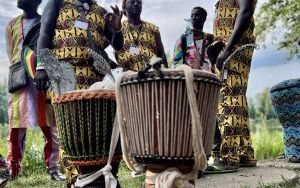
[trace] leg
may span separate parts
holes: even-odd
[[[249,121],[247,101],[246,94],[248,81],[248,77],[250,69],[251,59],[253,51],[252,49],[248,49],[241,53],[234,58],[229,63],[228,77],[224,84],[224,86],[221,91],[221,97],[219,105],[218,119],[222,137],[221,150],[220,148],[222,160],[225,164],[236,166],[239,166],[240,162],[240,157],[243,156],[254,158],[254,154],[250,137],[249,125]]]
[[[246,93],[248,82],[248,78],[249,72],[242,72],[243,82],[243,86],[245,89],[243,93],[239,93],[245,98],[245,103],[244,101],[243,106],[245,113],[243,117],[245,121],[242,123],[240,143],[240,153],[239,151],[240,165],[243,166],[256,166],[257,161],[255,159],[254,154],[254,150],[252,146],[252,141],[250,136],[250,132],[249,125],[250,125],[249,121],[249,117],[247,100]],[[247,64],[251,64],[252,54],[253,54],[253,50],[247,50],[244,54],[243,58],[246,63]]]
[[[7,159],[8,165],[10,172],[11,177],[13,177],[13,178],[18,176],[21,170],[21,166],[20,164],[23,157],[24,152],[25,148],[26,136],[26,128],[10,128],[9,133],[7,140],[8,144],[8,155]]]
[[[52,180],[58,180],[60,181],[65,179],[58,171],[59,150],[59,146],[57,128],[55,124],[54,113],[53,109],[51,104],[47,104],[46,108],[47,110],[46,114],[47,120],[47,125],[50,125],[48,126],[41,126],[41,129],[44,135],[45,142],[44,153],[44,161],[47,167],[48,171],[51,175]]]
[[[221,140],[221,135],[219,127],[217,122],[216,121],[216,126],[214,138],[214,145],[212,149],[213,155],[213,156],[215,159],[219,159],[220,157],[220,149],[222,138]]]
[[[44,153],[44,161],[47,167],[49,172],[51,173],[58,170],[58,163],[59,147],[57,139],[57,133],[56,128],[44,126],[40,128],[41,129],[44,135],[45,142]]]

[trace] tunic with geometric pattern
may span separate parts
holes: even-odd
[[[63,4],[60,10],[56,25],[54,39],[54,46],[53,51],[55,55],[59,60],[67,62],[71,64],[74,68],[77,80],[76,90],[87,89],[93,84],[98,81],[102,80],[103,76],[94,69],[92,64],[93,62],[90,55],[88,54],[87,50],[89,46],[87,30],[75,27],[74,25],[76,20],[81,21],[85,21],[81,19],[80,12],[74,0],[64,0]],[[106,12],[103,8],[99,6],[94,2],[90,7],[89,11],[85,13],[87,21],[89,25],[93,40],[95,41],[96,45],[101,47],[104,49],[108,46],[108,42],[104,36],[105,23],[104,16]]]
[[[127,20],[122,23],[122,32],[124,36],[124,44],[122,49],[114,52],[117,61],[119,65],[126,70],[138,71],[143,69],[145,65],[153,56],[157,54],[157,45],[156,43],[157,39],[160,35],[158,27],[153,24],[148,22],[142,21],[140,27],[136,28],[132,28],[129,24]],[[135,51],[131,51],[132,48]]]
[[[55,126],[54,115],[51,109],[47,107],[46,100],[45,96],[42,91],[38,91],[31,79],[28,79],[28,83],[25,87],[18,90],[13,93],[8,93],[8,119],[10,128],[24,128],[36,126]],[[27,33],[31,28],[39,22],[34,21],[31,25],[27,25],[28,19],[23,19],[23,15],[19,15],[11,20],[6,24],[6,46],[8,57],[9,57],[10,65],[21,61],[21,55],[22,45]],[[26,24],[28,28],[26,30]]]
[[[222,87],[218,110],[218,123],[222,138],[220,151],[221,159],[226,164],[230,164],[234,165],[239,163],[240,160],[249,160],[254,159],[254,152],[250,135],[249,126],[249,118],[246,94],[251,62],[253,53],[253,49],[246,49],[240,53],[228,62],[228,75]],[[233,31],[236,18],[240,10],[238,0],[219,0],[217,7],[216,18],[214,24],[214,34],[216,38],[222,38],[224,42],[227,42]],[[238,42],[234,47],[235,49],[245,44],[255,43],[255,39],[253,32],[255,26],[253,16],[246,30]],[[253,0],[253,9],[255,8],[256,0]]]

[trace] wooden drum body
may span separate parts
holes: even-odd
[[[109,154],[111,135],[116,112],[116,105],[115,92],[107,90],[99,91],[87,91],[82,90],[78,91],[73,91],[54,98],[53,103],[59,135],[60,143],[65,155],[66,159],[70,161],[70,163],[76,166],[86,166],[105,165],[107,161]],[[121,150],[118,146],[115,154],[114,161],[119,161],[121,158]]]
[[[160,75],[156,72],[148,72],[144,75],[143,79],[139,79],[138,74],[127,75],[122,79],[120,88],[122,96],[124,114],[125,128],[125,133],[128,138],[128,148],[132,158],[138,163],[146,164],[148,169],[164,169],[176,166],[182,171],[191,170],[194,162],[194,157],[192,143],[192,128],[191,117],[184,73],[183,71],[166,70]],[[214,138],[217,107],[221,84],[219,79],[211,73],[195,70],[194,72],[194,85],[198,108],[203,130],[203,139],[205,154],[210,154]]]

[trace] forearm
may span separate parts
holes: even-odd
[[[161,39],[160,33],[158,33],[158,35],[156,37],[157,50],[157,54],[156,55],[161,58],[162,58],[162,64],[166,67],[164,68],[168,68],[168,64],[166,56],[163,45]]]
[[[41,53],[39,52],[43,49],[49,48],[50,50],[52,47],[52,41],[54,36],[57,19],[62,1],[58,1],[52,0],[48,2],[44,10],[41,20],[41,26],[39,38],[37,44],[37,51],[39,55]],[[38,69],[43,69],[43,63],[39,61],[39,57],[38,60],[37,70]],[[59,2],[59,4],[56,4],[56,2]]]
[[[168,64],[166,56],[164,52],[162,52],[164,53],[158,56],[161,58],[162,58],[162,63],[166,69],[167,67],[168,69]]]
[[[112,36],[112,40],[111,43],[112,47],[116,50],[121,50],[123,48],[124,40],[123,36],[122,31],[116,31],[118,32],[113,32]]]
[[[52,0],[48,2],[44,9],[41,20],[41,26],[40,33],[37,46],[38,52],[40,49],[51,48],[52,46],[52,41],[54,36],[56,25],[57,20],[59,13],[60,8],[63,2],[62,0]]]
[[[245,32],[250,23],[251,19],[253,15],[253,11],[251,9],[247,9],[247,10],[240,11],[236,19],[233,32],[227,43],[226,48],[228,51],[232,51],[234,47],[239,41],[242,36]]]
[[[48,48],[51,49],[52,47],[52,38],[54,37],[47,35],[49,34],[44,33],[40,33],[40,35],[38,41],[37,47],[38,51],[42,49]]]

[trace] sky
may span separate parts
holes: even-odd
[[[142,19],[153,23],[159,27],[160,29],[161,36],[164,46],[166,52],[172,51],[176,40],[185,31],[186,25],[184,19],[190,17],[191,9],[196,6],[201,6],[207,10],[208,14],[207,20],[204,26],[204,31],[208,32],[212,32],[213,28],[214,6],[216,0],[143,0],[143,6]],[[257,49],[254,55],[251,68],[247,95],[254,98],[256,94],[266,88],[287,79],[300,78],[300,60],[295,60],[287,61],[286,56],[287,52],[284,50],[278,52],[271,42],[266,42],[266,48]],[[12,18],[23,12],[17,9],[16,4],[17,0],[0,0],[0,82],[6,81],[8,73],[8,61],[5,48],[5,33],[4,35],[5,23]],[[97,0],[99,4],[103,5],[108,10],[110,10],[109,5],[112,4],[116,4],[120,5],[120,0]],[[48,0],[44,0],[39,10],[40,14],[47,1]],[[281,32],[279,30],[270,34],[278,36]],[[256,11],[256,13],[260,6],[265,0],[260,0]],[[106,49],[111,56],[112,54],[112,48]]]

